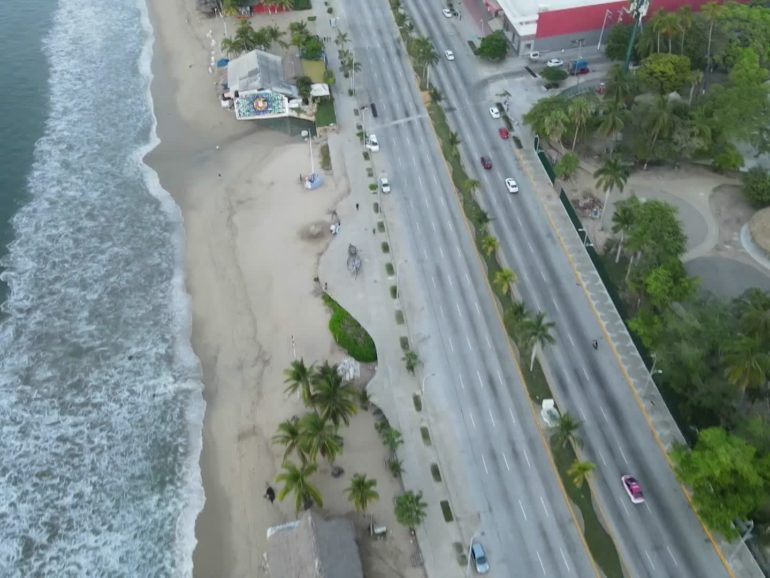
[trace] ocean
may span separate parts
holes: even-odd
[[[183,273],[183,232],[180,210],[141,158],[158,143],[150,96],[152,33],[144,0],[30,0],[0,3],[0,45],[4,60],[0,86],[0,278],[3,282],[0,321],[0,577],[191,576],[195,520],[204,502],[198,463],[204,407],[199,363],[190,346],[191,313]]]

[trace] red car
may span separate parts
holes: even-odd
[[[493,167],[492,163],[489,157],[483,156],[480,159],[482,165],[484,169],[489,170]]]
[[[625,475],[621,477],[621,479],[624,488],[629,497],[634,504],[639,504],[645,501],[641,487],[637,480],[632,475]]]
[[[499,128],[498,132],[501,138],[505,140],[509,139],[510,134],[508,129],[504,127],[500,127],[502,128]]]

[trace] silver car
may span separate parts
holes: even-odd
[[[487,574],[490,570],[490,566],[483,547],[480,543],[474,542],[471,547],[471,557],[474,563],[475,571],[479,574]]]

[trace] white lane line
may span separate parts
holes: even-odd
[[[625,502],[625,500],[621,499],[621,504],[627,516],[628,514],[629,516],[629,511]]]
[[[652,559],[652,558],[647,550],[645,550],[645,554],[651,566],[653,571],[656,569],[655,565]]]
[[[546,284],[547,282],[547,280],[542,269],[541,269],[538,271],[541,277]]]
[[[439,246],[439,248],[441,255],[442,258],[445,258],[445,254],[442,246]]]
[[[437,289],[437,282],[435,276],[432,276],[432,282],[434,289]]]
[[[423,197],[424,199],[424,203],[427,209],[430,209],[430,204],[427,198],[428,197]]]
[[[416,221],[416,226],[418,233],[422,234],[421,228],[418,221],[417,223]]]
[[[564,563],[566,567],[568,572],[571,572],[571,569],[568,563],[565,553],[561,547],[559,547],[560,552]]]
[[[452,289],[453,287],[453,283],[451,275],[447,277],[448,281],[449,284]]]
[[[513,413],[512,408],[509,407],[509,414],[514,425],[517,423]]]
[[[604,466],[605,465],[606,467],[607,463],[604,456],[603,457],[603,453],[599,452],[599,456]]]
[[[550,516],[543,497],[541,495],[540,498],[541,504],[546,515],[546,518],[549,518]]]
[[[624,461],[627,464],[625,465],[629,465],[629,463],[624,452],[622,448],[623,447],[619,445],[618,448]]]
[[[489,474],[486,462],[483,453],[481,456],[482,463],[486,474]]]
[[[437,230],[436,225],[434,221],[432,221],[431,224],[434,232],[438,231]]]
[[[451,352],[455,353],[454,352],[454,347],[453,342],[451,337],[449,337],[448,340],[450,347]]]
[[[531,465],[526,448],[523,448],[525,458],[529,468],[531,469]]]
[[[552,297],[552,302],[553,302],[556,309],[560,314],[561,312],[560,307],[558,303],[555,298]]]
[[[456,309],[458,313],[458,315],[462,316],[462,312],[461,309],[458,302],[457,304],[456,302]]]
[[[483,380],[479,370],[476,371],[478,381],[481,388],[482,387],[483,389]]]
[[[421,175],[418,171],[418,179],[420,183],[420,188],[423,189],[424,189],[424,183]]]
[[[488,412],[494,429],[496,426],[496,424],[491,409],[488,409]]]
[[[501,374],[499,369],[498,368],[497,373],[498,380],[501,386],[504,386],[504,382]]]
[[[471,352],[473,351],[472,347],[471,342],[468,336],[466,334],[466,340],[469,352]]]
[[[579,407],[579,412],[583,421],[585,422],[587,419],[584,411],[582,407],[583,406]]]
[[[545,568],[540,554],[539,551],[536,551],[537,556],[540,563],[543,574],[546,575],[546,570]]]
[[[446,316],[445,311],[442,304],[441,306],[440,304],[440,312],[443,319],[446,320]],[[450,336],[450,340],[451,342],[451,338]]]
[[[568,332],[567,334],[570,341],[573,347],[575,347],[575,342],[571,334],[571,333]]]
[[[466,271],[465,276],[466,281],[470,286],[470,279],[468,274]]]
[[[528,239],[527,241],[527,245],[531,253],[534,253],[534,249],[530,241]]]
[[[425,248],[423,246],[422,252],[424,259],[428,260],[428,256]]]
[[[469,413],[469,416],[473,427],[474,429],[476,428],[476,424],[474,418],[473,419],[473,415],[470,411]]]
[[[440,199],[442,206],[446,208],[446,202],[444,198],[442,196]]]
[[[454,232],[454,228],[452,223],[450,221],[448,224],[450,231]],[[442,200],[443,202],[443,199]]]
[[[480,309],[479,304],[477,301],[475,304],[475,308],[478,314],[480,315],[481,313]]]
[[[461,389],[465,390],[464,381],[461,374],[460,376],[459,374],[459,379],[461,387]]]
[[[492,345],[490,339],[488,335],[485,336],[485,337],[487,345],[489,349],[492,349]]]
[[[678,569],[678,563],[669,546],[666,546],[667,550],[676,568],[677,567]]]
[[[456,254],[457,252],[458,257],[462,258],[462,254],[459,247],[460,246],[456,246]]]
[[[644,504],[645,508],[647,509],[648,513],[652,514],[651,507],[650,509],[649,502],[645,501]]]
[[[590,381],[590,377],[585,367],[582,367],[582,370],[587,381]]]
[[[508,471],[510,471],[510,467],[506,457],[504,453],[503,452],[502,456],[506,467]]]
[[[608,417],[603,407],[604,406],[600,406],[600,410],[606,422],[609,423]]]
[[[523,516],[525,521],[527,521],[527,517],[526,514],[525,509],[521,501],[522,500],[518,500],[519,505]]]

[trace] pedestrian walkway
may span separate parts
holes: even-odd
[[[514,150],[522,169],[538,194],[551,226],[563,248],[578,281],[587,294],[588,300],[636,400],[640,407],[657,442],[665,454],[676,444],[683,444],[685,440],[653,380],[608,292],[587,252],[583,242],[564,209],[557,190],[553,187],[534,149],[527,147]],[[730,555],[730,564],[737,576],[762,578],[763,574],[753,557],[744,545],[731,545],[720,538],[709,534],[718,547],[717,552],[724,559]],[[523,143],[532,143],[534,138],[529,134],[520,134]]]

